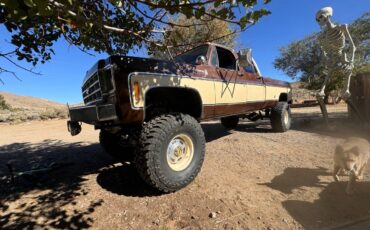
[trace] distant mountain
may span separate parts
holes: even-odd
[[[12,108],[8,110],[0,110],[0,123],[17,123],[34,120],[43,120],[59,118],[67,118],[67,108],[65,104],[55,102],[44,99],[34,97],[30,96],[22,96],[7,92],[0,91],[0,95],[4,97],[6,103]]]
[[[64,104],[59,103],[50,101],[45,99],[33,97],[31,96],[22,96],[7,92],[3,91],[0,91],[0,95],[4,95],[5,101],[13,108],[28,109],[39,110],[37,109],[43,110],[49,108],[62,108],[67,106]]]

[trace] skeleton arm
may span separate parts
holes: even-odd
[[[320,46],[322,53],[322,60],[324,65],[324,69],[323,73],[325,77],[324,80],[324,81],[319,92],[318,92],[317,96],[324,97],[325,95],[325,90],[327,83],[329,79],[328,68],[328,59],[326,51],[323,49],[321,45]],[[320,39],[319,42],[320,44]]]
[[[352,38],[350,34],[348,29],[348,25],[346,24],[342,26],[341,27],[342,31],[344,32],[345,36],[349,43],[349,48],[350,56],[349,61],[352,65],[354,62],[354,60],[356,48]]]
[[[324,51],[321,47],[323,60],[324,68],[324,74],[327,75],[328,66],[327,62],[328,64],[328,57],[326,51]]]

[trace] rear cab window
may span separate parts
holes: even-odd
[[[220,47],[216,47],[218,56],[218,67],[231,70],[237,70],[237,66],[235,57],[233,53],[231,51]]]

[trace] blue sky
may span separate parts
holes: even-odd
[[[315,22],[314,18],[316,11],[325,6],[332,6],[334,10],[334,20],[341,23],[349,23],[360,16],[364,13],[370,10],[370,0],[272,0],[272,2],[266,6],[273,14],[261,19],[261,21],[240,35],[238,39],[238,47],[251,47],[253,50],[253,55],[259,65],[263,75],[283,80],[291,81],[283,72],[275,70],[272,63],[279,53],[279,48],[295,40],[298,40],[315,31],[319,31],[319,27]],[[64,103],[77,103],[82,101],[81,93],[80,89],[82,80],[86,71],[100,58],[106,58],[107,54],[98,54],[94,57],[88,55],[80,51],[74,47],[63,41],[59,41],[54,48],[56,53],[53,57],[51,61],[43,65],[38,65],[36,71],[41,72],[43,76],[36,76],[16,68],[0,58],[0,66],[13,70],[21,77],[22,81],[21,83],[9,75],[1,75],[2,80],[5,81],[5,85],[0,85],[0,91],[7,91],[16,94],[34,96]],[[0,27],[0,50],[3,52],[11,49],[7,32],[3,27]],[[133,55],[140,56],[145,56],[145,52],[139,51]]]

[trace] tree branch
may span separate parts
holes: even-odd
[[[119,28],[112,26],[104,24],[101,27],[107,30],[120,33],[124,33],[133,35],[149,43],[152,43],[158,46],[164,46],[160,44],[148,39],[140,35],[144,33],[147,31],[140,31],[136,32],[128,29],[123,28]],[[55,6],[64,8],[66,7],[62,4],[52,0],[48,0]],[[65,11],[72,16],[75,17],[78,15],[76,13],[70,10]]]
[[[136,10],[142,15],[147,18],[160,23],[175,27],[182,27],[187,28],[195,26],[200,26],[205,24],[193,24],[183,25],[175,23],[170,22],[166,22],[162,20],[155,17],[153,17],[147,14],[138,8],[137,5],[130,0],[128,0],[128,3]]]
[[[135,1],[153,8],[163,9],[167,9],[175,7],[189,7],[195,10],[199,10],[197,7],[205,5],[216,2],[216,0],[211,0],[203,2],[198,2],[179,4],[172,5],[158,4],[141,0],[135,0]],[[164,45],[155,41],[142,36],[147,31],[143,30],[135,32],[129,29],[115,27],[107,24],[103,24],[102,27],[106,30],[119,33],[124,33],[132,35],[141,39],[141,40],[159,47],[164,47]],[[136,4],[130,0],[128,0],[129,4],[136,10],[145,17],[154,21],[158,22],[172,26],[184,27],[197,26],[195,25],[180,25],[175,23],[162,21],[163,15],[160,19],[151,16],[147,14],[138,8]],[[60,8],[64,8],[68,14],[74,17],[78,17],[76,13],[70,10],[66,9],[65,5],[60,3],[53,0],[48,1],[55,6]],[[220,20],[230,23],[239,25],[240,27],[240,22],[222,18],[212,14],[205,12],[204,14],[209,17]],[[213,40],[212,41],[220,39],[238,32],[234,32],[229,34]],[[165,33],[166,31],[151,30],[151,32]],[[246,28],[239,30],[239,32],[243,32]],[[177,46],[185,46],[190,44],[183,44]],[[173,46],[167,46],[171,48],[175,46]],[[252,20],[247,22],[252,23]],[[198,25],[204,25],[203,23]]]
[[[4,58],[11,63],[17,67],[23,70],[31,73],[37,75],[41,75],[41,73],[35,72],[32,70],[24,67],[18,64],[12,60],[8,57],[7,56],[6,54],[1,54],[0,52],[0,57],[3,57]],[[10,73],[9,72],[11,73],[11,71],[6,71],[6,72]]]
[[[155,8],[162,8],[166,9],[182,7],[186,7],[203,6],[212,3],[216,2],[218,0],[210,0],[202,2],[201,1],[192,3],[185,3],[169,5],[161,4],[156,4],[151,2],[151,1],[136,0],[134,1],[139,2],[145,5]]]
[[[213,39],[201,41],[205,43],[208,42],[213,42],[224,38],[230,36],[234,34],[240,33],[247,29],[248,28],[254,24],[248,24],[250,25],[243,30],[235,30],[229,33]],[[194,43],[190,43],[186,44],[182,44],[174,46],[166,46],[169,48],[173,48],[187,46],[192,46],[193,44]]]
[[[68,43],[72,46],[73,46],[77,47],[80,51],[87,54],[87,55],[95,57],[95,55],[86,51],[87,50],[83,49],[77,45],[76,45],[68,38],[64,32],[63,31],[63,36]]]
[[[0,68],[0,74],[4,73],[8,73],[12,75],[13,77],[19,81],[22,81],[16,74],[15,72],[7,70],[1,67]],[[0,78],[0,82],[4,85],[5,84],[3,80]]]

